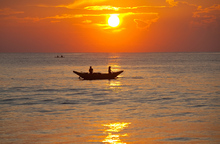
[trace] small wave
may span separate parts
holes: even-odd
[[[135,76],[137,77],[132,77],[132,79],[144,79],[144,78],[140,76]]]
[[[150,99],[146,101],[159,101],[163,99],[157,98],[155,99]]]
[[[85,92],[78,92],[76,93],[71,93],[66,94],[64,95],[68,96],[81,95],[88,94]]]
[[[196,106],[191,106],[194,107],[206,107],[208,105],[194,105]]]
[[[14,101],[16,99],[3,99],[5,100],[0,100],[3,102]]]
[[[49,113],[54,111],[51,110],[39,110],[38,112],[45,113]]]
[[[160,113],[156,114],[152,114],[152,117],[158,118],[159,117],[178,117],[194,114],[190,112],[183,112],[181,113],[172,114],[170,115],[171,114]]]
[[[171,100],[175,98],[171,98],[167,97],[168,98],[162,98],[162,100]]]
[[[39,89],[35,91],[42,92],[58,92],[63,90],[57,89]]]
[[[55,100],[52,99],[46,99],[42,101],[46,102],[50,102]]]
[[[67,89],[70,91],[77,91],[86,90],[88,89],[83,88],[79,88],[77,89]]]
[[[106,100],[96,100],[94,101],[93,99],[92,105],[107,105],[112,104],[116,102],[120,101],[120,99],[110,99]]]
[[[29,92],[31,88],[32,90],[32,87],[31,87],[12,87],[5,89],[1,89],[0,92]]]
[[[112,102],[98,102],[100,103],[95,103],[95,105],[105,105],[112,104]]]
[[[61,103],[62,104],[80,104],[80,102],[75,100],[67,100]]]
[[[57,92],[62,92],[65,91],[63,92],[70,91],[74,91],[75,92],[85,90],[87,89],[72,89],[62,88],[60,89],[39,89],[35,91],[40,92],[54,92],[52,91]]]
[[[165,117],[170,116],[170,115],[159,113],[161,114],[152,114],[152,117],[157,118]]]
[[[119,78],[128,79],[143,79],[145,78],[140,76],[136,76],[134,77],[121,77]]]
[[[172,114],[171,116],[176,116],[174,117],[178,116],[176,117],[180,116],[184,116],[194,114],[190,112],[183,112],[181,113]]]
[[[26,103],[18,104],[19,105],[33,105],[42,104],[39,102],[24,102]]]
[[[172,138],[164,139],[166,141],[191,141],[196,139],[198,138],[186,137],[176,137]]]
[[[10,99],[6,99],[0,100],[1,105],[2,104],[9,104],[17,101],[28,100],[30,98],[8,98]]]
[[[189,121],[194,123],[198,123],[207,122],[205,120],[197,120],[193,121]]]

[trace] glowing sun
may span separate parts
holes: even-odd
[[[109,26],[113,27],[117,27],[119,25],[120,21],[118,17],[118,14],[111,14],[108,20],[108,22]]]

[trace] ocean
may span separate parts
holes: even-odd
[[[5,144],[13,143],[20,144],[32,143],[47,144],[57,143],[78,144],[168,144],[176,143],[193,144],[220,144],[220,52],[214,53],[61,53],[0,53],[0,143]],[[125,70],[117,79],[109,80],[81,80],[72,71],[88,72],[89,66],[93,67],[94,72],[108,72],[108,66],[112,66],[112,71]],[[64,55],[64,58],[54,58],[58,56]]]

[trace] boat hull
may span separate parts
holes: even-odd
[[[123,71],[114,72],[110,73],[91,73],[93,74],[88,73],[73,71],[73,73],[77,74],[79,77],[85,80],[92,80],[107,79],[115,79],[118,75],[122,73]]]

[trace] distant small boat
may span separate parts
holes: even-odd
[[[64,56],[63,55],[59,56],[57,56],[59,55],[55,56],[55,58],[64,58]]]
[[[95,73],[89,74],[91,73],[81,72],[74,71],[72,72],[76,74],[80,77],[79,78],[86,80],[93,80],[108,79],[115,79],[118,75],[122,73],[123,71],[114,72],[110,73]]]

